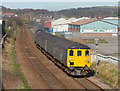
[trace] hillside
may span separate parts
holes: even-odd
[[[114,16],[118,14],[118,9],[115,7],[110,7],[104,6],[102,7],[93,7],[83,8],[79,8],[75,9],[75,8],[63,10],[59,11],[59,13],[61,13],[65,15],[67,17],[75,17],[88,16],[88,17],[91,16],[92,17],[97,16],[95,17],[103,16],[101,17],[107,16],[105,17],[110,16]]]
[[[19,14],[32,13],[33,13],[37,16],[42,15],[47,16],[51,16],[55,17],[57,15],[61,16],[60,15],[67,17],[74,17],[78,18],[79,17],[86,16],[90,17],[88,16],[94,17],[94,16],[98,17],[100,16],[105,17],[118,15],[118,9],[117,7],[109,6],[102,6],[100,7],[93,7],[79,8],[76,9],[76,8],[67,9],[58,11],[49,11],[45,9],[11,9],[4,7],[2,7],[2,9],[3,13],[8,12]]]

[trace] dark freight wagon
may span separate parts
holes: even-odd
[[[80,75],[82,71],[86,69],[89,69],[91,62],[90,48],[88,46],[75,42],[62,38],[58,37],[59,36],[52,35],[48,33],[43,30],[38,30],[37,32],[36,30],[35,37],[35,44],[38,46],[47,53],[53,58],[57,60],[66,67],[68,67],[70,69],[74,69],[77,74],[79,73]]]

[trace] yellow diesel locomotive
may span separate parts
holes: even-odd
[[[60,67],[67,73],[73,75],[86,75],[90,69],[91,61],[91,54],[90,54],[91,52],[89,47],[80,43],[74,42],[63,38],[57,37],[59,36],[52,35],[48,33],[43,30],[37,30],[35,33],[35,43],[38,48],[43,52],[44,52],[45,55],[51,59],[54,60],[55,63]]]

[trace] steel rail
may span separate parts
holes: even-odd
[[[45,77],[43,76],[42,73],[41,73],[38,71],[37,67],[36,67],[31,60],[28,54],[27,54],[27,52],[25,51],[25,48],[24,50],[26,54],[32,64],[35,68],[37,71],[48,84],[52,88],[52,86],[49,84],[49,82],[47,81],[47,79],[45,79]],[[44,66],[44,64],[39,61],[44,66],[44,68],[46,68],[48,72],[50,73],[56,80],[59,81],[63,86],[68,89],[55,75],[51,73],[51,71],[47,69],[49,69]],[[26,41],[26,43],[28,46],[27,47],[29,48],[30,51],[31,51],[31,53],[33,53],[35,58],[36,57],[37,58],[32,50],[31,50],[31,48],[29,48],[29,45],[28,42],[25,40]],[[25,32],[24,32],[25,33]],[[25,39],[25,38],[24,39]]]
[[[91,83],[102,91],[104,91],[104,89],[103,89],[99,86],[94,83],[87,78],[85,76],[84,80],[85,79]]]
[[[34,67],[34,64],[32,64],[31,60],[25,50],[26,49],[22,47],[22,48],[28,59],[36,70],[39,74],[41,77],[41,75],[35,65]],[[47,83],[50,88],[52,89],[52,88],[49,83]],[[43,75],[42,77],[45,81],[47,80],[43,78]],[[23,38],[23,35],[22,36]]]

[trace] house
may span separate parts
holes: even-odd
[[[2,13],[2,16],[5,17],[9,17],[13,16],[17,17],[17,14],[11,13],[7,12],[9,13]]]

